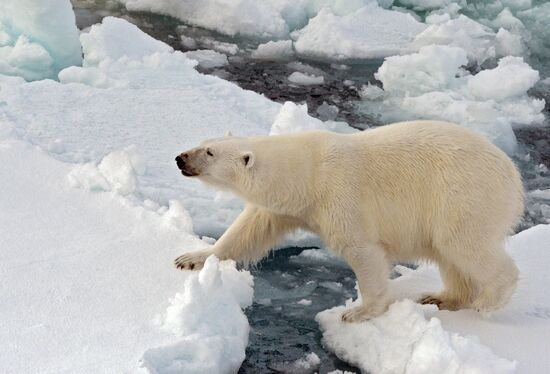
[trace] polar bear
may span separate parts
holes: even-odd
[[[182,174],[236,194],[246,201],[245,210],[210,249],[183,254],[174,261],[179,269],[200,269],[208,256],[214,254],[221,259],[232,259],[246,263],[258,261],[286,234],[300,228],[317,233],[328,247],[347,261],[357,278],[362,304],[344,312],[342,320],[352,322],[372,318],[384,312],[389,304],[387,288],[390,263],[397,261],[426,260],[438,263],[444,287],[440,293],[423,297],[420,302],[435,304],[441,309],[456,310],[465,307],[487,312],[499,308],[508,301],[516,286],[519,271],[504,249],[504,240],[523,214],[523,188],[519,172],[506,154],[476,133],[453,124],[434,121],[414,121],[393,124],[354,134],[344,134],[316,131],[274,136],[262,136],[246,138],[228,136],[205,141],[199,146],[177,156],[176,161]]]

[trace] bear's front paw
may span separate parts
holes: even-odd
[[[213,252],[207,251],[202,251],[200,252],[193,252],[187,253],[175,259],[174,263],[177,268],[183,270],[201,270],[206,260]]]
[[[350,308],[344,311],[342,315],[342,321],[347,322],[358,322],[365,321],[378,316],[384,312],[385,309],[383,305],[372,305],[366,306],[362,305]]]

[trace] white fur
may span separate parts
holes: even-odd
[[[355,321],[377,316],[385,310],[388,302],[386,288],[390,262],[396,261],[426,259],[439,264],[445,288],[440,294],[427,296],[422,302],[435,303],[445,309],[473,308],[485,311],[496,309],[506,303],[515,288],[518,272],[513,262],[503,249],[504,241],[523,213],[523,189],[519,174],[513,163],[503,152],[479,135],[453,124],[431,121],[417,121],[393,124],[356,134],[339,134],[328,132],[307,132],[287,135],[246,138],[228,137],[208,141],[188,152],[190,165],[199,173],[197,178],[221,188],[228,189],[242,197],[248,203],[240,216],[210,250],[190,257],[201,260],[212,252],[222,259],[230,258],[242,262],[258,261],[286,234],[298,228],[306,229],[317,233],[329,247],[347,261],[357,276],[363,304],[343,314],[344,320]],[[188,260],[178,258],[177,267],[187,268]],[[245,165],[244,155],[251,156],[252,164]],[[214,156],[206,156],[206,148]]]

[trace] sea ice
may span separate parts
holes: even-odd
[[[223,66],[229,63],[226,55],[212,50],[196,50],[194,51],[185,52],[184,55],[188,58],[197,61],[200,67],[208,69]]]
[[[261,60],[282,61],[288,60],[294,57],[294,52],[292,42],[291,40],[283,40],[281,41],[270,41],[266,43],[259,45],[256,50],[252,51],[251,56],[253,58]]]
[[[412,44],[413,48],[418,48],[431,45],[445,45],[453,47],[459,47],[466,51],[468,60],[472,62],[483,63],[485,60],[496,57],[496,34],[489,28],[461,14],[458,18],[431,25],[416,36]]]
[[[3,0],[0,4],[0,74],[21,76],[28,80],[34,80],[48,78],[55,78],[59,71],[68,66],[82,64],[81,48],[71,4],[69,0],[51,0],[47,1],[33,0]]]
[[[84,66],[97,66],[101,62],[113,61],[124,57],[131,60],[139,60],[156,52],[161,53],[174,51],[171,47],[164,43],[155,39],[143,32],[136,26],[122,19],[110,16],[103,18],[102,23],[91,26],[88,32],[82,33],[80,37],[84,54]],[[131,43],[127,42],[131,39]]]
[[[323,84],[324,82],[324,77],[322,76],[318,76],[310,75],[306,73],[297,72],[293,72],[288,78],[289,81],[296,84],[301,85],[316,85]]]
[[[298,56],[324,60],[338,60],[357,59],[380,58],[412,50],[410,44],[416,35],[425,29],[426,25],[416,21],[411,15],[400,12],[387,10],[371,3],[351,13],[340,15],[336,14],[328,7],[324,8],[302,29],[294,32],[292,36],[295,40],[294,46]]]
[[[516,145],[516,140],[512,130],[512,125],[538,123],[544,120],[543,110],[544,100],[528,97],[527,90],[535,85],[539,78],[539,74],[520,58],[510,56],[502,58],[494,69],[487,69],[473,75],[460,67],[467,63],[467,53],[462,48],[434,45],[421,48],[419,52],[407,55],[388,57],[374,76],[383,83],[384,92],[379,92],[375,97],[366,92],[364,104],[367,111],[379,114],[384,122],[424,118],[445,120],[457,123],[483,133],[493,142],[508,153],[514,153]]]

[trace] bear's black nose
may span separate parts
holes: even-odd
[[[185,163],[182,157],[178,155],[175,159],[176,162],[179,169],[182,170],[185,168]]]

